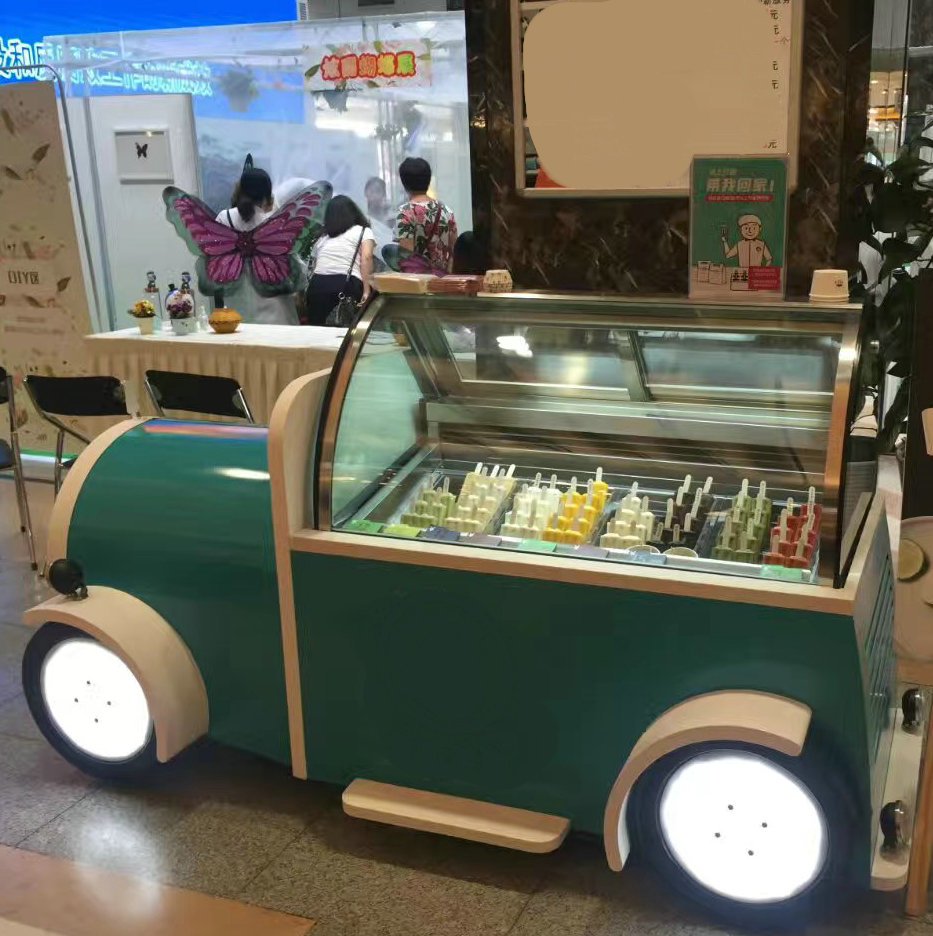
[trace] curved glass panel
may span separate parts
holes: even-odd
[[[852,307],[821,309],[799,304],[731,307],[664,302],[517,295],[501,297],[386,296],[377,301],[336,377],[335,407],[322,442],[322,525],[351,532],[759,577],[806,583],[839,577],[842,465],[857,344],[858,312]]]

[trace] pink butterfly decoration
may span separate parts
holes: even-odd
[[[261,294],[269,296],[294,292],[301,273],[294,252],[299,240],[314,227],[322,224],[324,208],[332,193],[330,183],[319,182],[301,192],[287,202],[272,216],[250,231],[239,231],[215,219],[213,212],[203,201],[174,187],[167,187],[163,193],[167,216],[198,258],[197,268],[202,292],[213,293],[234,288],[245,272],[249,272],[252,283]]]

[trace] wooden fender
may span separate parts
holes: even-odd
[[[200,672],[187,646],[164,618],[143,602],[127,593],[107,587],[91,586],[86,600],[76,600],[61,595],[24,612],[24,623],[36,628],[50,622],[71,626],[91,636],[119,656],[132,671],[144,691],[155,729],[157,759],[165,763],[207,732],[209,723],[208,697]]]
[[[637,741],[611,790],[604,816],[604,844],[609,866],[616,871],[621,871],[629,855],[630,845],[626,820],[626,807],[629,795],[639,777],[661,758],[685,746],[712,741],[739,742],[770,748],[788,756],[800,756],[810,725],[812,711],[805,704],[782,697],[756,691],[720,691],[691,698],[666,711],[653,722]]]

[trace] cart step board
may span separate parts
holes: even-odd
[[[547,853],[559,847],[569,831],[570,823],[565,818],[479,801],[356,778],[345,790],[342,797],[344,810],[349,816],[535,853]]]

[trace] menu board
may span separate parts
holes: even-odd
[[[571,189],[575,194],[686,194],[689,190],[691,160],[696,153],[737,153],[753,155],[788,155],[791,188],[795,184],[800,88],[800,60],[803,0],[707,0],[693,4],[678,0],[652,0],[651,4],[622,0],[557,0],[550,2],[513,0],[513,49],[516,53],[516,119],[524,109],[525,125],[517,130],[519,187],[544,195]]]

